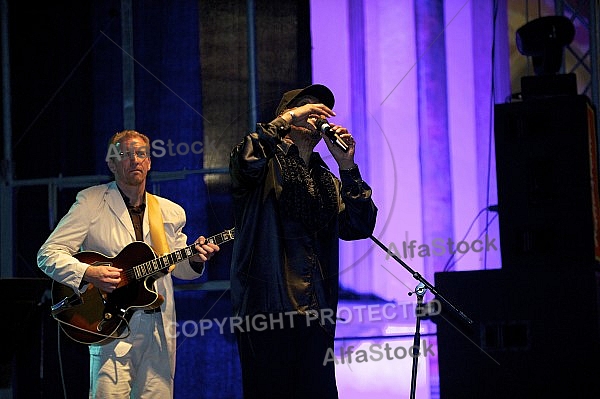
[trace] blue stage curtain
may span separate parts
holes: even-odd
[[[199,42],[198,7],[196,2],[190,1],[176,7],[159,1],[145,1],[132,3],[133,49],[124,56],[133,59],[135,94],[134,99],[135,119],[134,126],[123,126],[123,87],[122,68],[124,52],[121,41],[121,28],[120,11],[99,3],[95,10],[98,16],[112,16],[112,21],[108,24],[109,17],[95,19],[104,21],[105,26],[99,26],[98,42],[93,52],[96,81],[94,93],[95,99],[95,143],[98,149],[97,172],[109,174],[105,161],[107,141],[114,132],[127,128],[133,128],[149,136],[152,146],[152,167],[147,190],[168,198],[182,205],[186,211],[188,220],[185,231],[192,242],[200,234],[207,236],[214,232],[207,231],[206,204],[206,191],[203,176],[185,172],[202,169],[204,154]],[[169,179],[165,180],[163,172],[170,172]]]

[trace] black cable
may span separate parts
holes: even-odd
[[[464,241],[475,224],[475,223],[482,213],[486,211],[491,212],[497,212],[498,208],[497,205],[492,205],[481,209],[477,214],[471,223],[464,236],[460,241]],[[451,265],[450,263],[454,257],[456,250],[448,259],[442,270],[444,272],[450,271],[450,270],[462,256],[455,261]],[[477,238],[481,237],[482,234],[486,232],[488,225],[482,232]]]
[[[62,386],[63,394],[64,399],[67,399],[67,393],[65,381],[64,376],[64,370],[62,361],[61,346],[61,330],[60,323],[56,323],[57,325],[57,347],[59,366],[60,377]]]
[[[497,206],[494,205],[481,209],[471,224],[465,235],[461,241],[465,240],[469,232],[475,223],[477,219],[484,211],[493,212],[497,212]],[[466,253],[462,253],[454,262],[450,264],[456,253],[456,251],[453,252],[449,258],[445,265],[443,269],[444,272],[450,271],[456,264]],[[490,224],[494,221],[497,216],[497,213],[486,223],[488,223],[485,227],[477,237],[478,240],[484,233],[487,233],[487,230]],[[484,250],[485,254],[488,252]]]
[[[494,0],[492,24],[492,37],[491,60],[491,87],[489,121],[488,152],[486,186],[486,204],[488,208],[490,206],[491,166],[492,145],[494,138],[494,122],[493,124],[494,116],[495,92],[495,43],[498,8],[498,1]],[[487,250],[484,254],[483,270],[487,270]],[[486,232],[491,222],[488,217],[488,213],[486,213],[486,222],[485,226]]]

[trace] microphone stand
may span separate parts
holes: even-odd
[[[371,235],[370,238],[381,248],[395,260],[403,266],[419,283],[416,287],[414,292],[410,292],[409,295],[416,294],[417,298],[416,317],[416,329],[413,342],[413,353],[411,377],[411,386],[410,399],[415,399],[417,374],[418,358],[420,350],[420,325],[421,313],[423,302],[423,297],[428,289],[454,312],[468,324],[473,324],[473,321],[436,290],[434,286],[430,284],[427,280],[409,266],[397,256],[393,253],[382,243],[378,239]]]
[[[416,391],[417,374],[418,358],[420,351],[420,328],[421,310],[423,302],[423,298],[426,291],[425,286],[420,282],[415,289],[414,293],[417,295],[417,305],[415,313],[416,317],[416,328],[413,341],[412,354],[413,352],[412,360],[411,383],[411,390],[410,399],[414,399]],[[413,292],[409,292],[409,296],[413,294]]]

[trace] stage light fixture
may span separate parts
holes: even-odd
[[[558,73],[562,64],[564,51],[564,47],[570,44],[574,38],[575,32],[575,28],[571,20],[563,16],[544,16],[531,21],[519,28],[516,32],[516,42],[519,52],[523,55],[532,57],[534,71],[536,75],[553,75]]]

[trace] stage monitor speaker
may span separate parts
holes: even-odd
[[[599,225],[600,211],[598,189],[597,151],[595,125],[595,112],[588,98],[584,96],[577,95],[529,99],[522,102],[495,105],[495,143],[501,254],[503,268],[587,268],[597,264],[600,259]]]
[[[600,398],[600,380],[597,375],[600,368],[600,336],[598,324],[598,289],[597,276],[593,271],[577,273],[567,270],[543,272],[506,270],[494,270],[435,273],[435,285],[438,292],[475,322],[468,326],[442,303],[443,312],[432,319],[437,326],[438,360],[441,399],[507,399],[563,397],[576,398]]]

